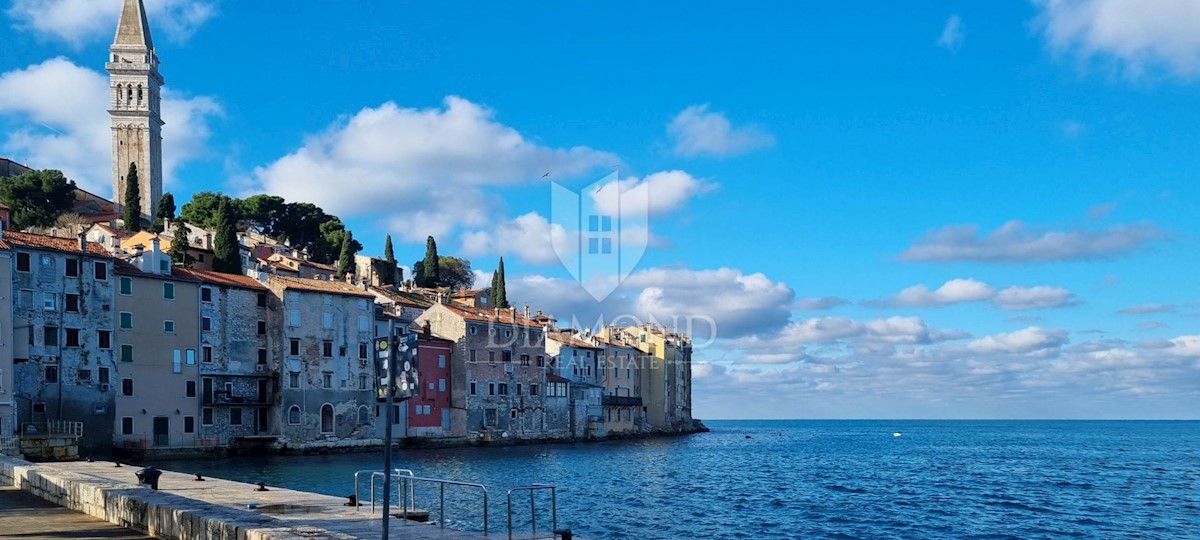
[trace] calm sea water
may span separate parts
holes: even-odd
[[[977,539],[1086,538],[1200,538],[1200,422],[960,421],[709,421],[712,433],[666,439],[590,444],[410,451],[397,452],[395,466],[413,469],[420,475],[484,483],[492,488],[492,528],[504,532],[504,490],[541,481],[559,486],[559,525],[592,539],[973,538]],[[381,467],[381,456],[354,453],[347,455],[160,463],[160,467],[336,495],[351,493],[353,470]],[[449,493],[452,526],[479,529],[478,502],[473,507],[465,493]],[[436,505],[435,490],[418,491],[421,507]],[[528,516],[528,497],[517,506]]]

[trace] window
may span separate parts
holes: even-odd
[[[55,258],[50,255],[40,255],[40,264],[43,270],[52,269],[55,267]]]
[[[360,406],[358,409],[358,423],[361,425],[365,425],[370,423],[369,416],[369,409],[365,406]]]
[[[364,315],[361,315],[357,317],[358,323],[358,328],[360,332],[366,332],[370,331],[370,321],[368,317]]]
[[[490,426],[495,426],[497,421],[497,410],[494,408],[485,409],[485,425]]]
[[[530,355],[526,354],[522,354],[521,356],[520,354],[520,362],[522,366],[529,366],[530,364]]]
[[[168,282],[163,284],[163,298],[166,299],[171,300],[175,299],[175,284]]]
[[[322,313],[322,327],[328,329],[333,328],[333,317],[332,313],[327,313]]]
[[[202,346],[202,358],[203,362],[210,363],[213,361],[213,348],[210,346]]]
[[[471,395],[475,395],[477,394],[477,390],[476,383],[475,381],[471,381],[469,384],[469,394]]]
[[[516,395],[520,396],[522,393],[523,388],[521,383],[517,383],[516,386]]]
[[[257,335],[266,335],[267,331],[266,321],[260,320],[257,323]]]
[[[175,322],[171,320],[163,320],[163,329],[165,333],[171,334],[175,333]]]
[[[111,349],[111,330],[97,330],[98,344],[99,349]]]
[[[366,359],[368,356],[368,352],[369,348],[367,343],[359,343],[359,359]]]
[[[99,367],[98,370],[98,383],[103,384],[110,384],[110,372],[109,368],[105,367]]]
[[[488,395],[496,395],[496,387],[495,383],[489,382],[488,385]]]
[[[57,366],[46,366],[44,369],[44,378],[46,384],[53,384],[59,382],[59,374]]]
[[[43,309],[46,311],[57,311],[57,294],[50,292],[44,292],[42,296],[43,298]]]
[[[333,344],[331,340],[324,340],[322,343],[322,356],[330,359],[333,355]]]
[[[292,405],[288,411],[288,423],[291,425],[299,425],[301,422],[301,412],[300,408],[296,405]]]
[[[510,409],[510,418],[512,419],[516,419],[517,417],[517,410],[515,409]]]
[[[438,368],[443,368],[443,370],[446,366],[446,355],[442,354],[439,354],[438,359]]]
[[[324,372],[322,381],[323,383],[323,388],[328,389],[333,389],[332,378],[332,373]]]
[[[257,293],[257,307],[267,307],[267,297],[266,293]]]
[[[209,317],[202,317],[202,331],[212,331],[212,319]]]
[[[134,431],[134,419],[131,417],[122,417],[122,435],[132,435]]]
[[[242,425],[242,408],[235,407],[230,409],[230,425]]]
[[[65,347],[80,347],[80,330],[75,328],[67,328],[65,331]]]
[[[178,349],[174,349],[172,352],[172,372],[177,374],[182,372],[182,351]]]
[[[192,398],[197,397],[197,388],[196,381],[185,381],[185,397]]]
[[[506,383],[499,383],[497,386],[497,391],[498,395],[507,395],[508,393],[508,388]]]
[[[298,356],[300,353],[300,339],[293,338],[289,340],[290,347],[289,350],[289,354],[293,356]]]
[[[529,387],[529,395],[534,396],[538,395],[538,384],[530,384]]]
[[[438,389],[441,393],[446,391],[446,379],[439,379],[438,384]]]
[[[258,361],[258,364],[267,364],[267,349],[263,348],[259,348],[257,357]]]
[[[473,325],[471,325],[469,329],[470,336],[471,335],[476,335],[477,333],[477,327]]]
[[[65,276],[70,277],[79,277],[79,261],[75,259],[67,258],[64,270]]]
[[[288,310],[288,322],[289,326],[296,327],[300,325],[300,314],[299,310]]]
[[[125,362],[133,362],[133,346],[130,344],[122,344],[120,350],[120,361]]]
[[[212,289],[209,287],[201,287],[200,293],[201,301],[206,302],[212,302]]]
[[[205,255],[202,253],[197,253],[196,258],[197,262],[204,263],[205,261]]]
[[[131,329],[133,325],[133,314],[130,312],[120,312],[119,317],[119,328],[124,329]]]
[[[33,303],[34,292],[31,290],[19,290],[17,298],[17,305],[20,307],[30,309],[34,308]]]
[[[171,270],[171,264],[170,260],[164,259],[159,261],[159,271],[165,274],[169,274]]]
[[[320,429],[322,433],[331,433],[335,430],[333,428],[334,420],[334,413],[332,405],[328,404],[324,404],[321,408],[320,419]]]
[[[76,294],[66,294],[65,297],[65,308],[64,308],[66,312],[79,312],[79,304],[80,296]]]
[[[289,386],[292,388],[300,388],[300,380],[299,373],[293,372],[289,372]]]
[[[545,367],[545,359],[543,355],[537,355],[536,361],[537,367]]]
[[[477,351],[475,350],[470,350],[469,353],[469,361],[473,363],[477,361],[476,356]]]
[[[213,425],[213,416],[214,416],[212,408],[202,408],[202,425]]]
[[[131,378],[123,378],[122,381],[121,394],[124,396],[134,396],[134,380]]]
[[[195,433],[195,418],[192,416],[184,416],[184,433]]]
[[[24,272],[29,272],[31,264],[30,259],[30,253],[16,253],[16,263],[17,271]]]
[[[359,377],[359,389],[368,389],[368,376],[362,373]]]
[[[48,326],[43,327],[43,337],[45,346],[58,346],[58,327]]]
[[[490,351],[488,352],[489,358],[489,363],[495,363],[495,351]]]
[[[121,277],[119,280],[119,294],[128,296],[132,294],[132,278],[128,277]]]

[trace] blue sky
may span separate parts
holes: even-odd
[[[1194,418],[1200,401],[1200,294],[1196,232],[1200,54],[1200,7],[1188,0],[1043,0],[999,3],[863,2],[740,4],[731,2],[538,4],[365,2],[296,2],[283,15],[275,4],[201,0],[146,1],[168,91],[163,102],[167,189],[183,200],[194,191],[269,192],[318,204],[346,219],[369,252],[380,252],[384,233],[393,233],[401,260],[417,260],[427,234],[436,234],[443,253],[464,255],[485,272],[504,254],[513,298],[563,317],[702,316],[716,321],[716,340],[697,351],[695,407],[699,417],[976,417]],[[117,0],[10,0],[4,9],[5,45],[0,51],[0,153],[36,167],[60,168],[84,186],[108,195],[110,163],[103,62],[120,6]],[[554,257],[549,180],[582,189],[615,167],[627,186],[650,191],[650,246],[634,274],[603,304],[586,295]]]

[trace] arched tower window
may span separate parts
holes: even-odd
[[[301,409],[296,405],[294,405],[289,408],[288,415],[288,421],[290,425],[299,425],[301,422]]]
[[[137,87],[137,105],[141,105],[143,101],[143,89],[140,83]]]
[[[321,407],[320,420],[320,431],[323,433],[333,433],[334,429],[333,425],[334,423],[334,414],[333,407],[327,403]]]
[[[126,98],[127,102],[132,101],[133,97],[133,90],[132,85],[127,85],[126,88]]]

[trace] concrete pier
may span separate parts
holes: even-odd
[[[368,506],[357,509],[343,505],[347,499],[268,486],[268,491],[257,491],[256,485],[211,478],[199,483],[193,475],[163,471],[158,491],[137,485],[134,466],[115,467],[113,462],[78,462],[38,464],[0,456],[0,486],[10,485],[64,508],[80,512],[141,533],[172,540],[213,539],[227,540],[374,539],[381,538],[381,511],[372,513]],[[392,519],[391,538],[407,540],[480,540],[483,535]],[[508,538],[501,516],[492,516],[492,530],[489,538]],[[530,538],[527,532],[518,537]]]

